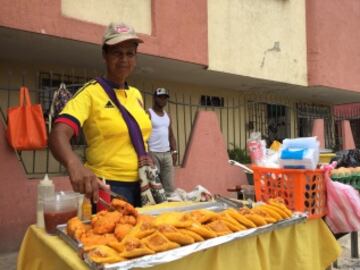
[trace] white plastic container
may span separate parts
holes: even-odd
[[[280,158],[279,163],[281,168],[289,168],[310,169],[314,170],[317,166],[319,160],[320,144],[316,137],[303,137],[305,138],[285,139],[283,142],[280,153]]]
[[[44,198],[44,208],[43,212],[44,212],[45,227],[47,234],[56,234],[56,226],[61,224],[65,224],[70,218],[77,216],[78,212],[79,195],[73,192],[57,192],[52,196]]]
[[[55,192],[55,188],[52,180],[50,179],[49,178],[47,174],[45,174],[44,179],[40,181],[37,187],[37,214],[36,218],[37,222],[37,226],[41,228],[44,228],[44,213],[43,215],[44,206],[43,202],[45,198],[53,196]]]

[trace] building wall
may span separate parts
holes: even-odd
[[[174,59],[207,66],[207,0],[171,0],[151,0],[151,10],[149,10],[149,2],[144,0],[137,4],[140,1],[120,1],[122,10],[128,10],[134,17],[130,20],[139,26],[141,31],[146,31],[141,36],[145,42],[139,49],[140,53]],[[6,27],[86,42],[96,44],[101,44],[106,24],[113,20],[122,21],[129,16],[124,17],[122,12],[114,14],[113,10],[119,10],[119,1],[107,1],[107,7],[99,6],[99,1],[70,1],[54,0],[50,1],[34,0],[0,0],[0,25]],[[92,21],[89,15],[85,16],[86,13],[92,14],[96,8],[100,10]],[[151,32],[148,27],[143,27],[149,19],[151,13]],[[107,22],[105,22],[106,13],[112,10]],[[145,13],[145,18],[140,16]]]
[[[330,1],[326,0],[306,0],[307,21],[308,57],[309,85],[314,86],[325,86],[355,91],[360,92],[360,34],[359,29],[360,7],[360,1],[356,0],[334,0]]]
[[[61,0],[61,12],[64,16],[79,20],[102,25],[107,25],[111,21],[117,22],[122,21],[131,25],[140,33],[145,34],[150,36],[152,33],[152,19],[151,0],[105,0],[101,1],[93,0],[79,0],[75,1],[69,0]]]
[[[209,69],[223,72],[300,85],[307,85],[306,40],[305,17],[305,0],[288,1],[270,0],[232,0],[226,1],[208,0],[208,15]]]

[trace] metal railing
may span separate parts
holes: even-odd
[[[197,112],[202,111],[211,111],[215,112],[218,118],[221,131],[228,149],[232,149],[237,148],[244,149],[248,138],[251,131],[260,131],[268,141],[269,145],[274,139],[281,140],[293,136],[307,136],[311,135],[312,120],[318,118],[325,118],[326,126],[326,139],[327,147],[331,147],[334,143],[334,123],[330,107],[319,107],[313,106],[314,111],[306,112],[306,110],[278,104],[270,104],[263,102],[246,101],[243,97],[239,96],[231,97],[224,97],[221,106],[206,106],[201,105],[201,96],[191,95],[186,95],[178,91],[172,94],[166,109],[172,120],[172,125],[177,141],[179,154],[179,164],[181,164],[185,154],[186,148],[191,136],[193,125]],[[43,150],[17,152],[18,157],[24,167],[24,169],[29,178],[37,178],[42,176],[46,173],[53,175],[62,175],[66,173],[65,169],[54,158],[48,148]],[[10,107],[10,100],[14,101],[17,94],[18,89],[0,87],[0,95],[7,96],[7,99],[2,99],[0,106],[5,109],[0,112],[5,123],[6,121],[5,108]],[[57,89],[57,87],[45,87],[37,90],[30,89],[33,99],[42,102],[42,98]],[[85,147],[84,140],[72,142],[74,151],[78,154],[81,159],[85,160]],[[151,107],[153,90],[143,92],[145,109]],[[74,84],[67,86],[74,89],[83,84]],[[290,123],[295,120],[295,125]],[[140,86],[139,89],[147,89]],[[291,119],[290,115],[296,117]],[[4,105],[4,100],[7,100]]]

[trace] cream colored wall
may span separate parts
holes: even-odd
[[[230,0],[226,1],[208,0],[208,13],[209,69],[224,72],[300,85],[307,85],[307,73],[305,0],[298,0],[294,1],[288,0]]]
[[[133,26],[137,32],[150,35],[152,27],[151,18],[151,0],[100,0],[102,1],[94,0],[61,0],[61,6],[62,14],[72,18],[99,24],[106,25],[111,21],[118,22],[122,21]]]

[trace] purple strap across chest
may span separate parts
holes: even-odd
[[[146,154],[142,133],[140,128],[139,125],[135,119],[120,102],[116,96],[115,91],[114,91],[112,86],[110,86],[110,82],[105,79],[101,77],[97,77],[96,79],[99,84],[100,84],[111,100],[118,108],[128,128],[129,136],[130,134],[131,141],[138,156],[139,157],[145,156]]]

